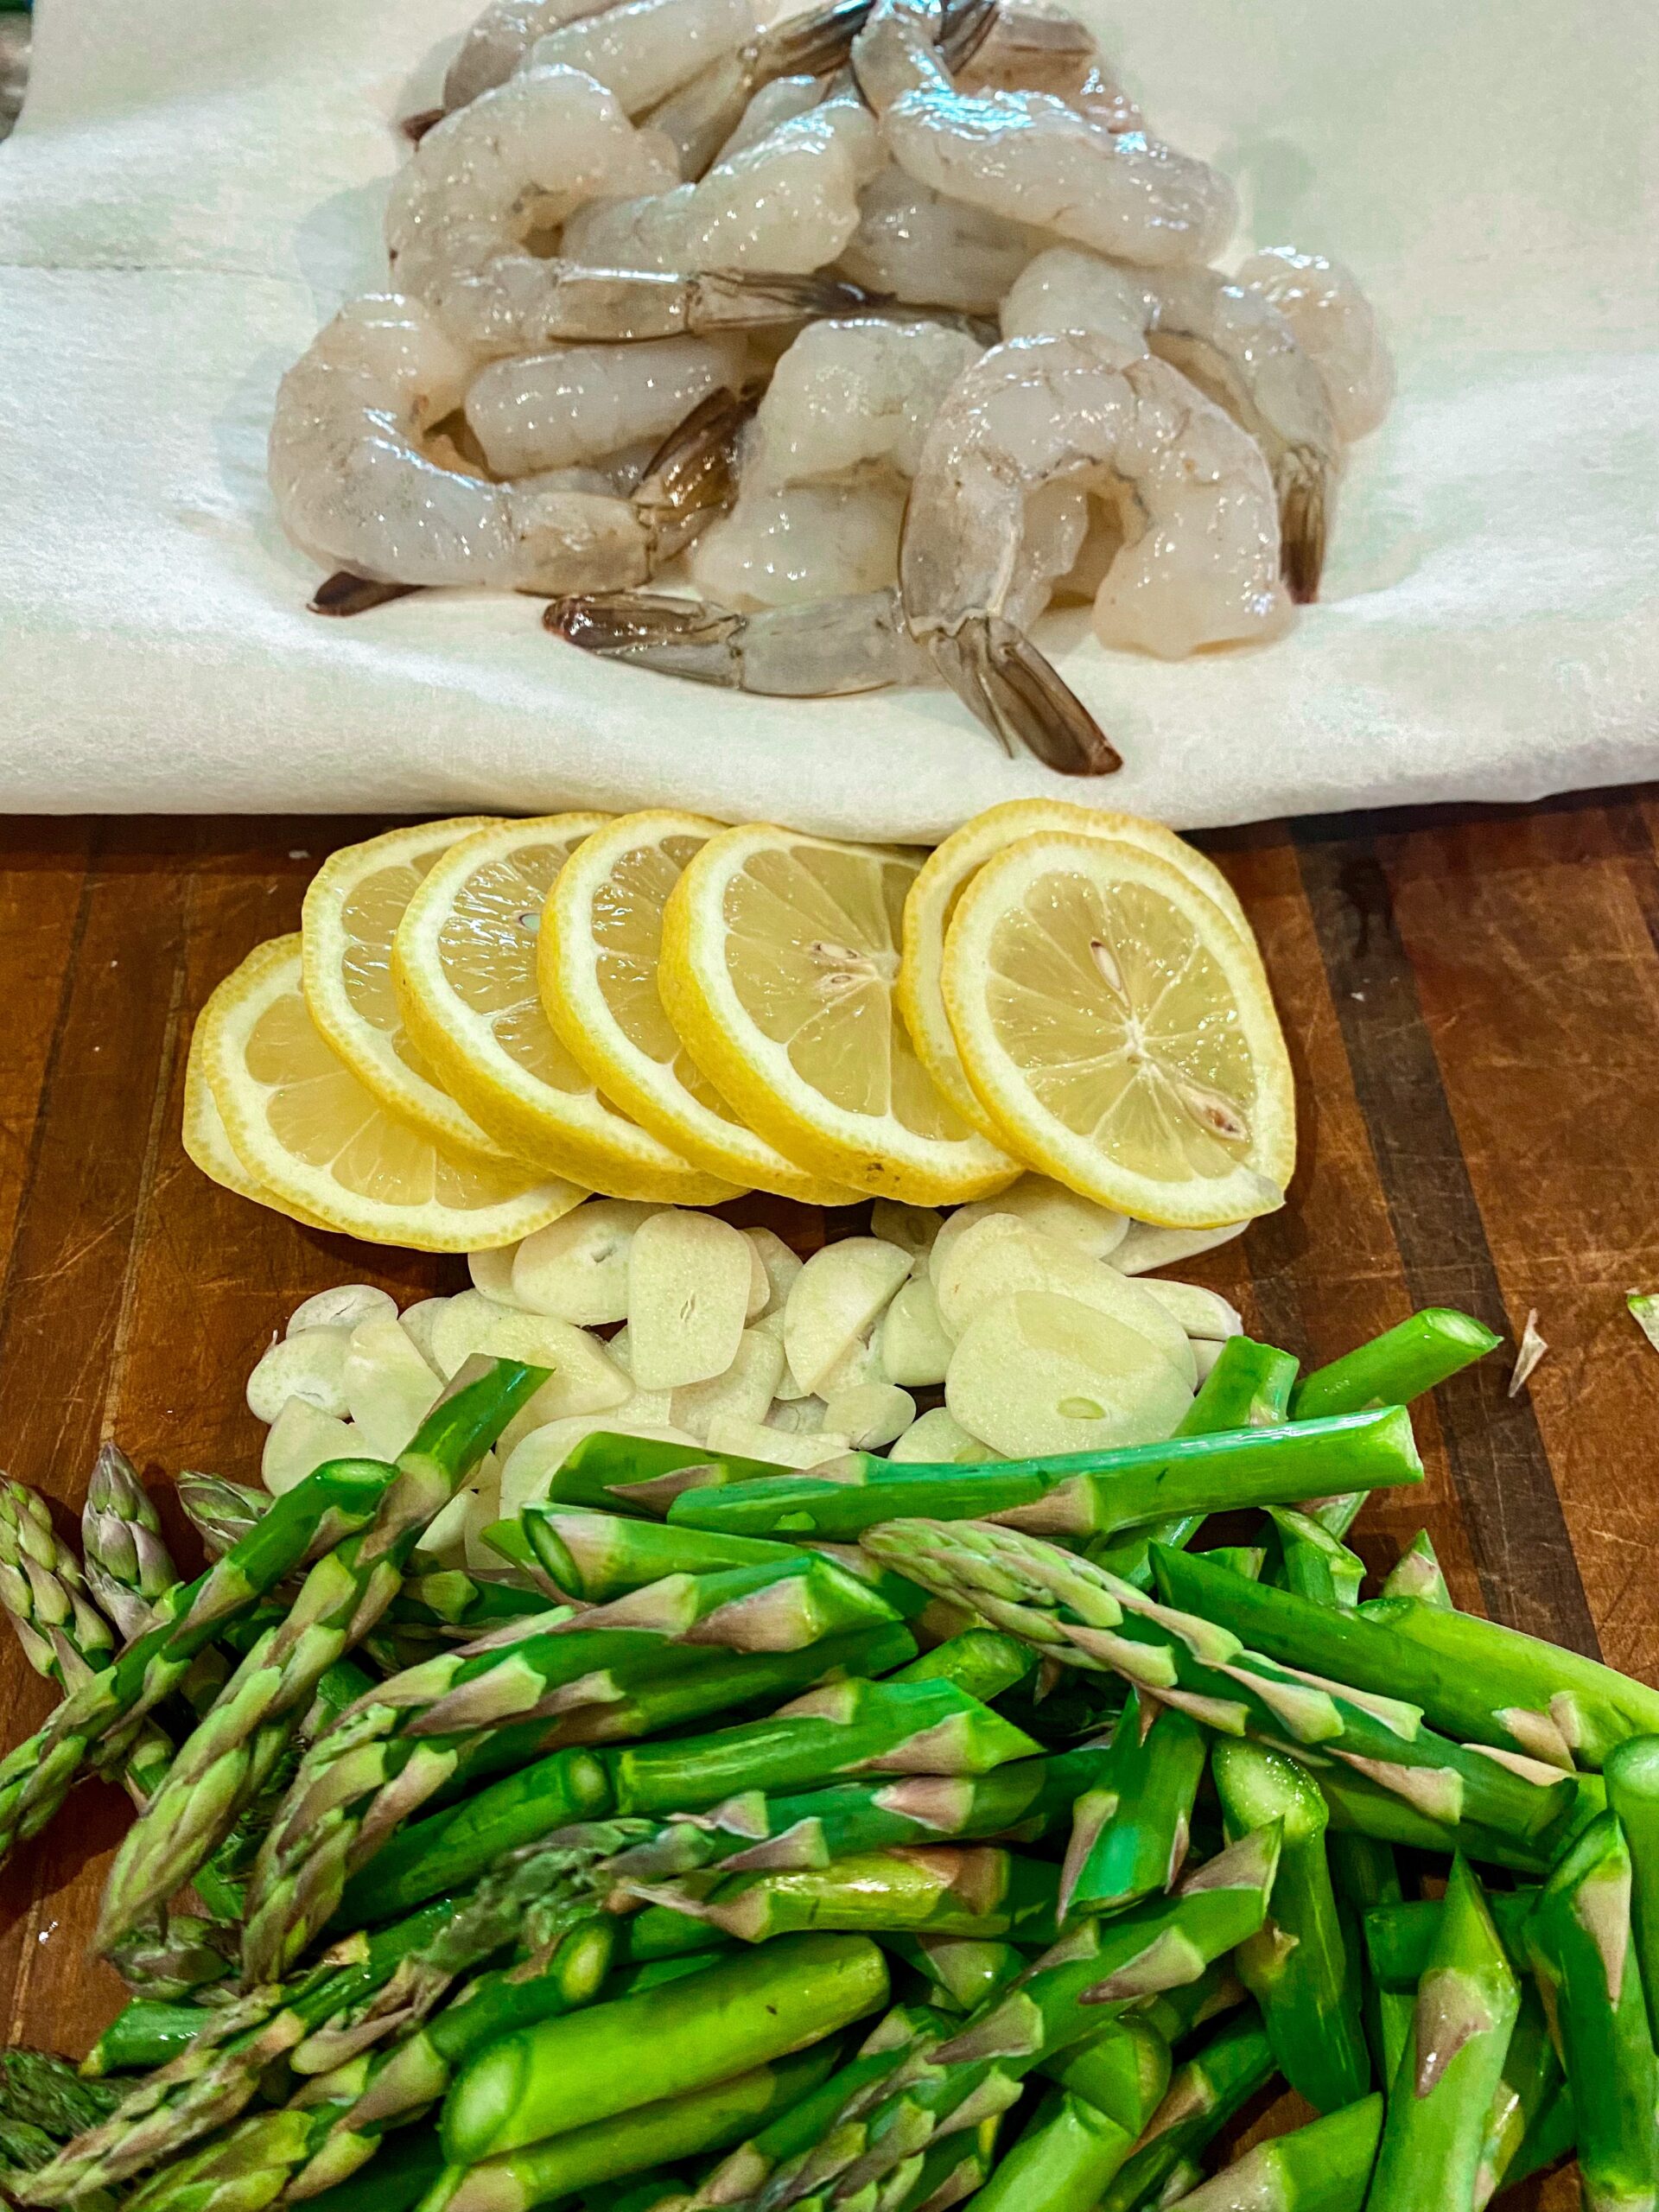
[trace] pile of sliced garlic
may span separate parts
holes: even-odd
[[[1223,1296],[1198,1286],[1148,1275],[1237,1233],[1153,1229],[1029,1174],[1001,1194],[948,1213],[876,1200],[868,1235],[848,1236],[802,1260],[769,1228],[738,1229],[714,1214],[595,1197],[512,1248],[471,1255],[472,1289],[398,1307],[385,1290],[352,1283],[306,1300],[249,1376],[248,1406],[269,1427],[261,1465],[265,1487],[280,1495],[326,1460],[353,1453],[395,1458],[454,1373],[474,1353],[513,1357],[550,1369],[550,1377],[509,1426],[469,1486],[434,1523],[422,1550],[448,1564],[499,1568],[482,1530],[543,1496],[572,1446],[596,1429],[664,1438],[804,1469],[857,1448],[887,1451],[894,1460],[964,1463],[1154,1440],[1171,1433],[1240,1315]],[[914,1392],[942,1386],[945,1404],[918,1414]]]

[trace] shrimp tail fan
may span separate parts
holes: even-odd
[[[1306,447],[1290,447],[1284,454],[1275,472],[1281,525],[1281,572],[1292,599],[1298,604],[1313,603],[1318,597],[1326,545],[1329,471],[1322,459]]]
[[[1022,631],[1002,617],[988,613],[966,620],[952,632],[938,634],[931,642],[934,661],[950,685],[1013,755],[1016,741],[1058,772],[1078,776],[1106,775],[1122,768],[1122,757],[1091,715]]]

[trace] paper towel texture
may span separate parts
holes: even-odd
[[[1154,129],[1225,168],[1244,199],[1240,246],[1290,242],[1348,260],[1376,298],[1399,359],[1401,395],[1383,431],[1354,450],[1321,601],[1273,647],[1168,665],[1098,648],[1079,614],[1046,624],[1041,639],[1120,745],[1124,772],[1084,785],[1004,757],[950,694],[915,690],[826,703],[748,700],[590,660],[543,633],[539,602],[507,596],[424,594],[341,624],[302,611],[316,573],[281,539],[264,486],[264,440],[276,380],[344,297],[386,286],[379,219],[402,148],[394,119],[430,101],[473,0],[39,0],[33,86],[19,132],[0,149],[0,808],[14,810],[533,810],[674,803],[729,819],[777,818],[829,835],[930,840],[995,801],[1047,791],[1203,825],[1371,803],[1518,798],[1659,773],[1659,13],[1645,0],[1563,10],[1553,0],[1406,0],[1370,10],[1325,0],[1083,0]]]

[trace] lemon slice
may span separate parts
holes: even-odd
[[[946,938],[942,980],[948,1014],[965,1071],[984,1109],[1030,1161],[1071,1189],[1147,1223],[1171,1227],[1207,1227],[1262,1213],[1279,1205],[1294,1164],[1294,1090],[1287,1052],[1258,958],[1208,894],[1165,858],[1128,843],[1051,831],[1026,837],[985,862],[963,893]]]
[[[370,1241],[426,1249],[463,1251],[516,1243],[578,1205],[587,1193],[565,1181],[533,1179],[531,1169],[483,1169],[442,1153],[423,1133],[391,1114],[340,1060],[317,1030],[302,993],[301,938],[280,938],[256,950],[212,995],[198,1023],[194,1044],[232,1146],[250,1177],[284,1206],[321,1225]]]
[[[1007,1185],[1017,1166],[966,1122],[936,1090],[915,1054],[893,1001],[902,902],[919,865],[918,856],[886,849],[841,844],[766,825],[748,825],[715,836],[687,865],[664,909],[659,982],[669,1015],[696,1062],[752,1128],[809,1169],[863,1191],[929,1205],[972,1199]]]
[[[453,844],[499,818],[471,817],[403,828],[336,852],[321,868],[307,891],[302,912],[304,990],[317,1029],[351,1070],[381,1102],[454,1156],[499,1169],[512,1157],[449,1096],[407,1034],[391,978],[392,938],[407,905],[435,861]]]
[[[611,1104],[556,1036],[543,1009],[537,982],[537,945],[546,899],[570,853],[612,817],[575,813],[497,824],[460,842],[435,862],[405,910],[392,946],[392,978],[409,1033],[442,1084],[475,1120],[514,1155],[615,1197],[695,1205],[716,1205],[738,1194],[738,1185],[704,1172]]]
[[[537,950],[542,1001],[559,1039],[601,1088],[645,1127],[709,1173],[810,1204],[836,1206],[857,1202],[861,1193],[809,1173],[741,1124],[691,1058],[669,1020],[659,993],[658,975],[664,907],[687,863],[724,825],[696,815],[656,810],[624,816],[588,837],[562,869],[545,908]]]
[[[201,1047],[207,1016],[206,1008],[192,1037],[185,1072],[181,1135],[184,1152],[200,1172],[225,1189],[269,1209],[285,1214],[305,1226],[318,1230],[327,1226],[302,1209],[289,1205],[251,1174],[232,1146],[205,1071]]]
[[[1220,869],[1160,822],[1061,801],[1038,799],[1007,802],[982,811],[944,841],[925,861],[905,902],[902,960],[897,988],[899,1006],[921,1060],[938,1089],[969,1121],[995,1140],[997,1132],[967,1079],[947,1016],[941,979],[945,936],[962,893],[981,866],[1018,838],[1046,830],[1106,837],[1152,852],[1180,869],[1212,899],[1252,946],[1255,941],[1243,908]]]

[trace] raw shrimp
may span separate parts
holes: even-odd
[[[1286,603],[1277,582],[1278,536],[1272,486],[1261,450],[1225,414],[1166,364],[1148,357],[1127,361],[1111,340],[1077,332],[1011,340],[991,351],[954,386],[930,433],[912,487],[901,556],[901,585],[908,622],[957,690],[995,728],[1011,721],[1004,696],[1019,690],[1018,658],[997,628],[1007,610],[1010,568],[1034,490],[1058,482],[1113,493],[1124,512],[1128,538],[1096,601],[1095,627],[1103,641],[1176,658],[1209,645],[1262,637],[1283,622]]]
[[[584,650],[698,682],[765,696],[799,697],[840,696],[934,679],[932,663],[909,634],[895,587],[860,595],[743,613],[722,607],[640,592],[556,601],[543,616],[546,629]]]
[[[873,0],[820,0],[820,4],[759,33],[735,52],[713,63],[651,114],[652,127],[665,134],[677,149],[683,176],[694,181],[702,176],[738,128],[754,94],[779,79],[804,76],[817,81],[841,67],[846,61],[854,38],[868,17]],[[791,107],[790,114],[804,113],[804,107]]]
[[[582,70],[611,90],[629,116],[637,117],[655,107],[714,64],[741,49],[756,37],[757,27],[751,0],[623,0],[623,3],[565,24],[537,40],[527,56],[527,67],[564,66]]]
[[[939,0],[881,0],[852,48],[856,81],[881,120],[883,139],[896,162],[916,181],[950,197],[1132,262],[1154,266],[1208,259],[1224,242],[1236,221],[1236,204],[1230,186],[1218,172],[1134,131],[1120,131],[1049,93],[998,91],[970,98],[956,91],[938,52]]]
[[[537,40],[569,22],[597,16],[617,0],[493,0],[472,25],[449,66],[443,87],[442,109],[446,112],[465,106],[484,92],[505,82],[516,70]]]
[[[705,600],[741,609],[838,600],[891,586],[895,581],[906,489],[897,478],[881,472],[852,481],[805,483],[771,487],[749,486],[740,462],[741,489],[736,506],[696,543],[688,563],[689,579]]]
[[[880,170],[861,194],[859,221],[836,265],[842,274],[860,284],[907,305],[934,305],[976,314],[994,314],[1017,275],[1045,243],[1040,235],[984,209],[963,205],[918,183],[898,167]]]
[[[806,328],[780,359],[758,410],[743,483],[771,488],[834,476],[879,463],[907,480],[915,471],[928,424],[956,379],[984,350],[963,331],[925,321],[864,317],[823,321]]]
[[[1096,71],[1099,50],[1094,34],[1064,10],[1042,4],[1042,0],[1003,0],[986,38],[968,65],[956,73],[958,89],[969,95],[991,90],[1039,91],[1068,99],[1079,92]]]
[[[450,334],[477,355],[492,357],[534,351],[563,341],[642,340],[795,321],[860,304],[861,295],[830,280],[803,281],[759,271],[747,279],[722,272],[693,279],[627,266],[593,269],[567,258],[544,259],[525,249],[524,239],[564,220],[589,198],[670,186],[673,176],[647,134],[636,131],[611,92],[582,73],[557,67],[521,73],[442,121],[423,137],[393,189],[386,220],[389,247],[398,281],[429,302]]]
[[[1282,245],[1264,250],[1244,262],[1235,281],[1262,294],[1282,315],[1323,378],[1338,435],[1351,442],[1377,427],[1386,416],[1395,389],[1394,365],[1370,303],[1351,272],[1340,262]]]
[[[741,340],[685,337],[630,346],[578,345],[492,363],[480,372],[466,395],[465,416],[493,474],[507,478],[575,466],[646,439],[655,446],[716,389],[739,390],[744,380],[747,357]]]
[[[1074,328],[1103,334],[1132,355],[1144,346],[1182,372],[1254,437],[1266,456],[1278,493],[1283,572],[1294,598],[1305,602],[1317,596],[1340,446],[1323,380],[1285,318],[1263,295],[1203,267],[1149,271],[1119,268],[1076,247],[1059,247],[1037,257],[1021,274],[1003,303],[1002,330],[1007,339]]]
[[[718,166],[764,139],[780,125],[815,109],[826,96],[828,79],[806,74],[784,75],[759,86],[749,100],[734,130],[709,166]]]
[[[833,99],[786,124],[696,182],[642,198],[586,207],[568,225],[562,248],[569,257],[594,266],[663,270],[764,270],[804,275],[836,259],[858,225],[858,191],[880,162],[874,123],[856,99],[849,95]]]
[[[388,294],[350,302],[324,329],[279,387],[270,442],[270,480],[279,518],[291,539],[325,563],[374,582],[403,585],[478,585],[555,594],[639,584],[730,501],[741,411],[729,396],[700,408],[627,498],[488,480],[434,462],[420,447],[421,435],[460,405],[475,365],[419,301]]]

